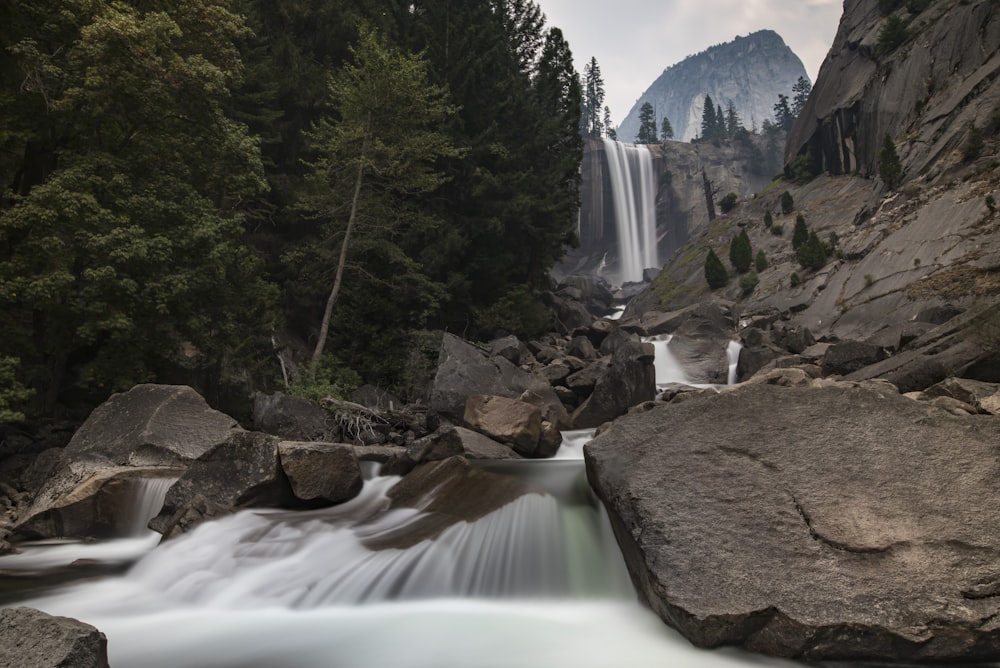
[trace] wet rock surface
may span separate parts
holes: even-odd
[[[757,383],[719,394],[704,393],[678,404],[662,404],[650,411],[621,418],[585,448],[589,480],[608,507],[630,571],[642,598],[668,623],[699,646],[737,645],[766,654],[808,660],[864,660],[902,662],[986,661],[1000,659],[1000,600],[992,592],[1000,589],[1000,497],[996,493],[1000,423],[992,416],[956,416],[941,408],[902,397],[888,384],[851,385],[817,380],[811,386],[792,388]]]

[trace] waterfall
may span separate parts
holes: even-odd
[[[654,350],[655,381],[658,388],[662,388],[667,385],[673,384],[692,385],[681,364],[669,348],[669,344],[674,335],[661,335],[642,339],[646,342],[652,343]]]
[[[727,347],[727,357],[728,367],[727,384],[732,385],[736,384],[737,380],[739,356],[743,346],[739,340],[731,340]]]
[[[646,147],[603,139],[608,164],[617,234],[619,277],[621,283],[643,281],[643,270],[652,267],[659,267],[656,237],[655,193],[656,183],[651,154]]]
[[[122,520],[123,529],[126,535],[134,537],[143,536],[149,533],[147,526],[148,522],[159,513],[169,488],[176,482],[176,478],[142,478],[130,481],[126,491],[127,515]]]

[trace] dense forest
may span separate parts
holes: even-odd
[[[548,324],[541,297],[549,286],[549,270],[574,238],[579,185],[581,88],[568,45],[531,0],[233,0],[7,0],[0,9],[0,303],[0,420],[71,414],[139,382],[187,382],[210,397],[297,386],[344,392],[363,380],[406,396],[436,350],[433,333],[447,330],[478,339],[505,332],[532,335]]]

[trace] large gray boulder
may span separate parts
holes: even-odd
[[[258,391],[253,397],[253,425],[255,430],[291,439],[306,441],[321,440],[331,440],[337,430],[330,424],[329,413],[317,403],[304,398],[284,394],[280,392],[268,395]]]
[[[285,441],[278,444],[278,450],[281,467],[287,477],[296,498],[312,505],[329,505],[343,502],[353,498],[360,492],[363,484],[362,475],[357,455],[351,445],[328,443]]]
[[[987,661],[1000,659],[1000,503],[996,488],[1000,421],[991,416],[956,417],[942,409],[902,397],[889,384],[864,387],[826,381],[825,387],[802,388],[750,385],[621,418],[585,447],[588,477],[607,508],[640,596],[667,622],[699,646],[737,645],[764,654],[807,660],[861,660],[907,662]]]
[[[149,522],[150,528],[169,538],[191,528],[202,520],[249,507],[294,507],[303,505],[295,496],[287,476],[281,466],[278,437],[256,432],[240,432],[217,444],[193,463],[185,473],[169,490],[160,513]]]
[[[549,383],[542,377],[533,375],[519,368],[502,356],[491,355],[447,332],[443,338],[437,368],[430,395],[430,409],[456,422],[460,422],[464,416],[466,400],[473,395],[494,395],[517,399],[526,391],[531,391],[541,397],[549,408],[554,423],[562,429],[569,426],[568,414]]]
[[[54,616],[29,607],[19,607],[0,610],[0,665],[12,668],[108,668],[107,639],[105,635],[92,626],[71,618]]]
[[[655,399],[656,393],[656,383],[654,361],[654,348],[652,344],[632,340],[625,342],[617,347],[611,357],[610,363],[595,384],[593,392],[573,413],[573,429],[594,428],[625,413],[633,406]]]
[[[218,443],[242,430],[233,418],[210,408],[202,397],[190,387],[146,384],[113,396],[94,410],[51,466],[51,473],[15,527],[17,536],[29,538],[63,537],[88,538],[115,535],[129,499],[118,493],[128,487],[123,481],[143,477],[173,477],[181,475],[192,462]]]

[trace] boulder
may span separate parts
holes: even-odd
[[[542,490],[514,477],[496,474],[473,467],[463,457],[452,457],[441,461],[421,464],[388,491],[390,510],[399,508],[420,509],[420,513],[409,522],[364,537],[364,544],[371,549],[407,548],[423,540],[432,539],[449,527],[460,522],[472,522],[502,507],[526,494],[545,494]]]
[[[807,661],[880,661],[906,663],[1000,660],[1000,638],[995,621],[1000,615],[1000,497],[996,493],[996,443],[1000,441],[1000,422],[991,416],[955,416],[934,406],[904,398],[883,383],[859,387],[828,381],[825,387],[804,389],[751,384],[620,418],[584,448],[588,478],[607,508],[639,595],[655,612],[699,647],[738,645],[748,650]]]
[[[361,471],[356,454],[350,445],[326,443],[285,441],[278,444],[278,449],[281,467],[287,477],[296,498],[315,505],[328,505],[343,502],[355,497],[361,490],[363,484]]]
[[[631,340],[623,343],[617,347],[612,355],[608,366],[595,384],[593,392],[573,413],[573,429],[593,428],[626,413],[630,407],[646,401],[653,401],[656,396],[656,383],[654,361],[654,348],[652,344]]]
[[[337,435],[327,424],[329,415],[319,404],[304,398],[278,393],[268,395],[258,391],[253,397],[253,425],[255,430],[288,439],[307,441],[317,440],[322,441],[334,440]]]
[[[823,357],[822,367],[824,375],[846,375],[865,367],[876,363],[886,358],[884,350],[880,346],[870,343],[855,341],[843,341],[830,346]]]
[[[540,396],[550,408],[556,424],[561,428],[568,428],[569,421],[568,414],[549,383],[543,378],[521,370],[503,357],[489,356],[479,349],[453,335],[446,333],[443,338],[437,370],[430,393],[430,409],[456,422],[461,421],[464,415],[466,401],[472,395],[490,395],[517,398],[527,389]]]
[[[527,402],[498,396],[478,395],[467,399],[464,422],[468,427],[483,434],[496,441],[507,444],[520,455],[535,458],[542,432],[542,413],[537,407]]]
[[[666,334],[678,334],[686,336],[706,338],[706,337],[730,339],[736,327],[736,322],[733,316],[733,303],[724,301],[717,300],[698,303],[672,312],[648,312],[640,318],[644,336],[654,336]]]
[[[550,309],[553,315],[555,330],[562,334],[568,334],[580,327],[586,327],[594,318],[584,305],[574,295],[546,293],[542,296],[544,301]]]
[[[17,607],[0,610],[0,665],[19,668],[108,668],[107,637],[93,626],[68,617],[53,616],[29,607]]]
[[[583,360],[591,360],[597,358],[598,354],[590,338],[584,335],[578,335],[572,339],[567,349],[567,354]]]
[[[201,506],[207,507],[213,516],[251,507],[301,507],[302,503],[295,496],[280,461],[278,437],[257,432],[241,432],[231,436],[211,449],[194,462],[184,474],[169,490],[160,513],[149,522],[150,528],[169,538],[182,532],[194,524],[191,520],[192,508],[200,513]]]
[[[94,410],[55,461],[47,460],[45,467],[48,477],[29,506],[21,515],[15,529],[17,536],[26,538],[68,537],[73,538],[111,537],[118,533],[122,512],[129,510],[130,498],[123,498],[119,492],[127,488],[123,481],[140,477],[172,477],[181,475],[190,463],[218,443],[243,431],[231,417],[210,408],[201,396],[189,387],[145,384],[113,396]]]
[[[577,298],[591,315],[598,318],[605,316],[611,310],[614,300],[614,296],[606,280],[597,276],[576,274],[565,277],[558,286],[557,292],[561,292],[561,288],[568,287],[576,290]]]
[[[999,384],[961,378],[948,378],[924,390],[927,397],[948,397],[958,400],[987,412],[992,412],[982,406],[985,400],[989,406],[995,404],[996,400],[991,398],[996,396],[1000,390]]]

